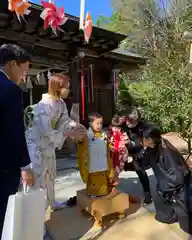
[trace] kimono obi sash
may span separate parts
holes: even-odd
[[[104,134],[103,132],[101,137],[95,137],[92,131],[93,130],[88,130],[88,143],[89,161],[89,173],[93,173],[97,172],[106,171],[108,170],[108,157],[107,144],[105,132]]]

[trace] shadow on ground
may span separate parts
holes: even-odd
[[[124,192],[134,196],[139,199],[142,199],[143,197],[143,190],[142,188],[139,180],[138,177],[131,177],[127,178],[127,175],[132,174],[134,173],[132,172],[127,172],[129,173],[124,173],[121,175],[119,189],[120,190]],[[155,176],[151,174],[152,175],[148,175],[149,180],[150,184],[151,192],[152,192],[152,196],[155,196],[156,192],[156,181]]]

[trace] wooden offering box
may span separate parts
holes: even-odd
[[[78,204],[83,212],[85,211],[89,213],[94,217],[96,222],[101,226],[103,217],[116,213],[118,213],[120,218],[124,218],[125,216],[125,210],[129,208],[129,196],[123,192],[111,193],[108,195],[101,197],[96,198],[92,198],[88,196],[85,189],[83,190],[77,191],[77,200]]]

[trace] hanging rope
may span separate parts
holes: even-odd
[[[117,74],[117,70],[113,70],[113,81],[112,79],[113,83],[113,90],[114,98],[114,102],[117,103],[117,91],[118,87]]]
[[[84,122],[85,118],[85,91],[84,76],[84,71],[83,64],[81,64],[81,99],[82,113],[82,119]]]
[[[88,96],[88,101],[90,104],[91,100],[91,90],[90,77],[90,68],[88,68],[87,71],[87,82]]]
[[[93,64],[92,64],[88,67],[90,67],[90,76],[91,90],[91,101],[94,102],[94,89],[93,76]]]

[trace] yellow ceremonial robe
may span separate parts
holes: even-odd
[[[81,177],[83,181],[86,185],[87,193],[89,195],[99,197],[97,196],[102,196],[106,195],[110,193],[112,189],[112,184],[114,180],[114,171],[113,167],[112,160],[110,157],[110,154],[109,147],[106,134],[102,132],[93,133],[93,132],[90,128],[87,135],[82,140],[78,142],[77,149],[77,159]],[[104,142],[102,143],[106,148],[106,155],[107,165],[105,169],[103,169],[99,170],[97,167],[97,171],[94,172],[90,165],[91,165],[95,164],[93,161],[97,161],[99,157],[101,157],[100,161],[105,161],[105,153],[103,154],[98,150],[100,149],[94,149],[95,148],[97,148],[97,144],[95,144],[97,140],[102,141]],[[90,154],[90,150],[92,149],[92,147],[94,151],[98,156],[95,158]],[[94,144],[93,146],[91,145]],[[92,164],[91,163],[92,160]]]

